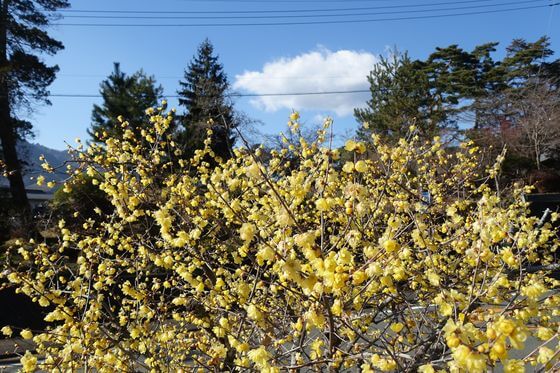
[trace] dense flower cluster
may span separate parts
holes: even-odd
[[[270,372],[297,368],[342,370],[359,367],[362,371],[481,372],[502,364],[508,372],[522,372],[526,364],[552,367],[558,358],[559,283],[543,272],[528,273],[528,264],[548,265],[559,243],[551,223],[539,225],[538,219],[529,216],[518,189],[508,201],[486,183],[500,169],[498,164],[486,178],[476,174],[478,152],[467,143],[451,150],[443,147],[440,138],[423,144],[412,133],[392,148],[373,137],[373,149],[367,150],[364,143],[347,141],[344,156],[328,145],[328,120],[315,141],[286,142],[285,148],[269,151],[240,148],[227,163],[214,159],[209,147],[184,161],[166,133],[173,116],[161,108],[150,111],[153,128],[136,135],[123,120],[124,137],[107,139],[105,145],[76,150],[76,175],[85,171],[110,200],[115,211],[84,220],[82,230],[69,230],[65,221],[59,221],[59,244],[29,242],[16,251],[23,259],[8,272],[9,281],[50,311],[46,318],[52,325],[43,333],[22,332],[37,343],[39,359],[28,353],[22,359],[25,369],[124,371],[138,370],[175,371],[243,369]],[[527,339],[537,339],[539,347],[514,360],[511,350],[522,350]],[[297,133],[299,117],[295,112],[290,118],[291,129]],[[70,192],[73,182],[70,178],[65,188]]]

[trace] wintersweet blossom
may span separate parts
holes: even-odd
[[[23,370],[112,372],[117,371],[356,371],[483,372],[502,366],[506,372],[521,372],[525,363],[548,369],[558,362],[559,284],[545,268],[553,262],[560,243],[552,221],[539,224],[520,195],[528,191],[517,187],[507,198],[488,182],[501,170],[499,162],[484,175],[478,172],[479,152],[468,143],[447,150],[439,138],[423,142],[412,134],[390,146],[375,134],[369,143],[349,140],[342,149],[331,149],[328,135],[329,119],[313,139],[299,138],[299,112],[289,116],[294,139],[283,138],[283,144],[275,150],[238,148],[227,162],[213,157],[210,136],[190,160],[183,158],[172,137],[173,112],[165,112],[164,106],[147,110],[151,125],[139,131],[121,117],[125,136],[74,150],[75,162],[63,189],[70,194],[82,171],[95,179],[93,186],[106,196],[111,209],[95,208],[89,218],[76,214],[49,227],[60,239],[14,243],[7,252],[1,276],[23,294],[47,309],[45,320],[49,326],[44,332],[21,331],[21,336],[35,341],[37,357],[29,352],[22,357]],[[544,344],[530,356],[520,356],[528,338],[536,338]],[[2,325],[2,333],[9,336],[13,329]],[[531,274],[524,267],[543,268]]]

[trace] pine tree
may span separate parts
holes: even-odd
[[[185,156],[191,156],[195,149],[201,149],[207,129],[212,129],[212,151],[223,159],[231,157],[235,137],[233,131],[239,124],[239,120],[233,108],[232,104],[228,102],[227,94],[229,83],[226,75],[223,70],[223,66],[218,62],[218,56],[214,55],[214,47],[207,38],[199,47],[197,53],[189,64],[184,74],[184,80],[180,81],[179,104],[184,107],[185,111],[181,118],[182,127],[178,135],[178,141],[182,144]]]
[[[441,97],[435,93],[431,91],[430,81],[424,65],[420,62],[411,60],[406,53],[404,54],[395,53],[391,58],[381,58],[380,62],[376,64],[368,77],[372,98],[367,103],[367,107],[358,109],[354,112],[356,119],[364,125],[358,132],[358,137],[367,140],[371,132],[379,134],[389,141],[395,141],[399,138],[405,136],[411,125],[415,125],[422,136],[428,138],[438,134],[441,126],[447,118],[447,114],[442,108],[439,101]]]
[[[131,126],[140,130],[144,126],[149,125],[148,117],[145,112],[148,108],[157,106],[162,97],[163,92],[163,88],[157,85],[154,77],[148,76],[141,70],[129,76],[122,72],[119,63],[114,63],[114,70],[110,76],[101,83],[100,92],[104,102],[100,105],[94,105],[92,113],[92,120],[91,127],[88,132],[94,141],[98,141],[103,132],[112,137],[121,137],[123,130],[117,117],[122,116]]]
[[[369,123],[370,129],[360,129],[359,136],[366,139],[372,131],[394,140],[405,135],[410,124],[415,124],[420,134],[427,138],[455,128],[461,114],[474,119],[474,130],[492,127],[499,127],[506,122],[512,122],[508,100],[504,98],[516,92],[524,93],[524,87],[538,85],[540,79],[557,86],[559,79],[560,64],[559,60],[548,62],[552,52],[548,38],[544,37],[534,42],[527,42],[521,39],[516,39],[506,48],[506,56],[499,62],[491,57],[498,43],[488,43],[475,47],[470,53],[454,45],[444,48],[438,48],[425,60],[412,60],[405,54],[401,56],[396,55],[391,59],[384,58],[374,68],[368,77],[372,97],[365,109],[355,109],[355,116],[359,122]]]
[[[546,79],[554,77],[546,76],[547,70],[545,61],[555,53],[550,48],[550,42],[548,37],[542,37],[534,42],[528,42],[523,39],[514,39],[506,49],[506,56],[497,70],[503,74],[508,87],[513,88],[521,88],[529,84],[534,84],[536,80],[543,76]]]
[[[2,157],[8,172],[11,194],[15,205],[21,209],[29,211],[29,205],[23,181],[21,163],[17,153],[16,144],[18,139],[28,133],[31,126],[29,122],[19,119],[17,113],[23,108],[31,110],[31,104],[36,102],[48,104],[48,87],[54,80],[59,67],[55,66],[48,66],[35,54],[42,53],[53,55],[63,48],[62,43],[50,37],[45,30],[56,16],[54,12],[58,9],[68,7],[70,3],[66,0],[0,0],[0,139],[2,150]]]

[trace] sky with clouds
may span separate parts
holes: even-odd
[[[283,57],[273,61],[265,63],[261,70],[253,71],[245,71],[241,74],[236,75],[233,86],[234,89],[255,94],[266,94],[270,92],[290,92],[308,93],[311,86],[317,92],[331,92],[368,90],[369,84],[365,78],[374,64],[378,61],[378,57],[373,53],[364,51],[342,50],[332,51],[324,47],[320,47],[315,50],[303,53],[290,58]],[[347,116],[352,114],[354,108],[363,106],[369,95],[363,93],[341,94],[334,93],[322,95],[263,96],[249,100],[256,109],[272,112],[284,109],[303,110],[333,111],[337,116]]]
[[[65,44],[65,50],[52,57],[45,57],[48,62],[60,66],[58,78],[51,87],[52,94],[93,95],[99,93],[99,84],[112,70],[114,61],[120,62],[123,72],[132,73],[141,69],[154,76],[163,87],[166,95],[176,95],[178,82],[201,41],[209,37],[231,82],[233,92],[249,96],[234,99],[236,108],[254,121],[253,131],[274,134],[285,129],[287,119],[291,110],[300,110],[304,124],[313,125],[326,116],[334,117],[334,129],[340,137],[351,136],[357,125],[352,115],[353,109],[364,105],[368,98],[368,93],[354,93],[271,96],[267,94],[284,93],[359,91],[368,89],[367,75],[380,56],[395,48],[401,51],[408,51],[412,58],[426,58],[435,48],[456,44],[466,49],[491,41],[501,42],[495,56],[502,56],[506,45],[514,38],[524,38],[532,41],[545,34],[550,35],[553,50],[560,51],[559,8],[555,7],[527,8],[536,5],[547,5],[549,0],[466,0],[452,2],[440,0],[262,0],[205,0],[165,0],[158,2],[146,0],[71,0],[72,9],[94,11],[137,11],[136,16],[161,18],[156,20],[142,19],[107,19],[78,18],[85,15],[115,15],[120,13],[67,13],[50,32]],[[52,97],[52,106],[40,107],[29,119],[35,125],[36,141],[51,148],[62,149],[77,137],[86,139],[93,104],[101,102],[98,97]],[[320,23],[327,19],[356,20],[360,22]],[[456,16],[448,15],[488,10],[493,12]],[[501,12],[492,11],[509,7],[524,9]],[[177,106],[176,99],[170,98],[170,106]],[[337,18],[328,18],[328,14],[343,14]],[[208,20],[191,17],[222,17]],[[147,26],[171,23],[176,26]],[[310,14],[323,14],[315,19]],[[246,23],[243,27],[231,23]],[[104,26],[91,26],[101,22]]]

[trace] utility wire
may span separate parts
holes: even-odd
[[[270,1],[256,0],[180,0],[186,2],[204,2],[208,3],[213,2],[218,3],[216,2],[235,3],[235,2],[242,3],[254,3],[269,4],[267,5],[278,3],[333,3],[346,2],[344,3],[353,2],[360,2],[365,3],[374,2],[372,3],[381,2],[392,2],[397,0],[274,0]]]
[[[225,94],[224,97],[264,97],[287,96],[298,96],[321,95],[344,94],[368,93],[371,91],[363,89],[364,90],[347,90],[333,91],[311,92],[302,92],[280,93],[257,93],[253,94],[233,93]],[[102,95],[98,94],[58,94],[50,94],[49,97],[74,98],[102,98]],[[164,97],[171,98],[178,98],[183,96],[175,95],[163,95]]]
[[[481,11],[468,12],[418,16],[367,19],[347,20],[302,21],[288,22],[254,23],[209,23],[187,24],[182,23],[176,24],[156,24],[152,23],[134,24],[110,23],[57,23],[52,25],[65,26],[98,27],[219,27],[278,26],[312,25],[333,24],[371,23],[377,22],[428,19],[442,18],[475,15],[500,13],[524,10],[543,8],[555,6],[560,4],[560,2],[550,4],[530,6]]]
[[[398,10],[379,12],[342,13],[336,14],[307,14],[285,15],[269,15],[265,16],[259,15],[246,15],[242,16],[238,15],[220,16],[202,16],[198,15],[186,16],[148,16],[128,15],[124,16],[106,15],[68,15],[63,18],[97,19],[154,19],[158,20],[173,19],[259,19],[298,18],[313,18],[336,17],[364,16],[398,14],[435,12],[485,8],[493,7],[508,6],[520,4],[535,3],[535,0],[521,0],[523,1],[505,2],[493,4],[488,4],[472,6],[452,7],[432,9]],[[541,2],[547,0],[536,0]]]
[[[404,8],[433,7],[431,6],[450,5],[472,3],[490,2],[495,0],[464,0],[460,1],[452,1],[432,3],[401,5],[392,5],[368,7],[335,8],[323,9],[325,8],[318,9],[264,10],[234,10],[212,11],[182,11],[176,10],[172,11],[152,10],[104,10],[82,9],[64,9],[59,11],[59,13],[87,13],[110,14],[250,14],[257,13],[261,14],[270,13],[295,13],[318,12],[356,11],[361,10],[395,9]]]
[[[289,75],[261,76],[251,77],[251,80],[260,80],[264,79],[269,80],[300,80],[311,79],[324,78],[333,80],[334,79],[351,78],[355,76],[351,74],[344,74],[342,75],[332,75],[322,76],[315,75],[299,76]],[[67,74],[61,73],[56,75],[57,77],[76,78],[90,78],[92,79],[107,78],[107,74]],[[183,76],[170,76],[164,75],[150,74],[157,80],[168,80],[166,79],[182,80],[186,78]]]

